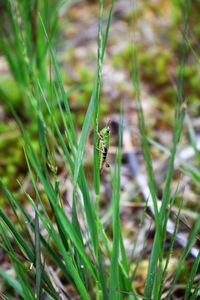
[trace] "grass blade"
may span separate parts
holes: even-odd
[[[189,277],[186,289],[185,291],[184,300],[188,300],[189,296],[191,292],[192,285],[197,271],[200,263],[200,250],[198,254],[198,255],[195,260],[192,266],[192,267]]]
[[[40,236],[39,219],[37,213],[35,213],[35,257],[36,275],[36,295],[37,299],[40,299],[41,297],[41,284],[42,272],[41,263],[40,250],[41,252],[40,243]],[[36,196],[36,204],[38,208],[38,202],[39,202]]]
[[[122,124],[120,124],[119,131],[119,145],[116,159],[115,163],[113,179],[113,193],[112,197],[113,215],[113,245],[111,259],[110,279],[109,290],[109,299],[119,299],[119,295],[117,291],[119,287],[119,266],[118,261],[119,257],[120,237],[120,230],[119,232],[120,222],[119,204],[120,198],[120,170],[122,154]]]
[[[10,286],[15,290],[17,294],[19,294],[22,298],[23,294],[23,291],[21,285],[15,278],[10,275],[7,274],[4,270],[5,269],[0,268],[0,275],[9,285]]]

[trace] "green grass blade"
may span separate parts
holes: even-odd
[[[200,230],[200,219],[197,219],[197,220],[194,226],[193,227],[189,237],[188,240],[187,244],[183,250],[178,262],[177,266],[176,267],[176,271],[175,271],[173,280],[171,286],[169,295],[171,296],[173,291],[173,288],[179,276],[181,271],[181,267],[184,263],[184,262],[188,255],[193,245],[196,241],[197,235],[199,234]]]
[[[118,261],[119,257],[120,237],[120,233],[119,229],[120,225],[120,214],[119,210],[120,194],[120,170],[122,154],[122,124],[120,124],[119,131],[119,145],[116,159],[115,163],[113,179],[113,187],[112,189],[113,193],[112,197],[113,215],[113,245],[111,259],[110,279],[109,288],[109,298],[110,300],[119,299],[119,292],[118,294],[117,290],[119,287],[119,265]]]
[[[157,251],[159,254],[160,252],[160,238],[161,234],[160,232],[159,217],[158,213],[157,196],[157,192],[155,180],[150,148],[147,136],[147,132],[142,106],[141,99],[140,86],[139,69],[138,62],[137,58],[136,45],[133,45],[132,54],[132,68],[133,66],[132,75],[132,79],[133,85],[136,95],[137,111],[138,119],[140,130],[143,149],[143,154],[145,162],[146,169],[148,180],[150,193],[152,198],[155,218],[156,228],[158,231],[157,238],[158,236],[158,244],[156,245]],[[151,264],[154,265],[154,262]]]
[[[71,112],[68,101],[67,96],[66,92],[65,94],[64,86],[62,82],[62,78],[61,75],[56,59],[54,52],[51,46],[45,26],[43,21],[41,15],[39,15],[40,20],[48,43],[49,45],[49,49],[51,57],[53,64],[56,77],[57,81],[62,97],[63,101],[64,101],[67,112],[68,118],[69,123],[72,134],[72,136],[74,144],[76,144],[76,134],[73,121]]]
[[[133,72],[132,77],[133,85],[135,90],[137,103],[137,111],[140,130],[143,148],[143,153],[145,161],[146,168],[151,196],[152,198],[155,218],[156,228],[157,232],[154,240],[154,244],[152,249],[151,254],[148,271],[147,275],[145,292],[144,297],[151,298],[152,287],[154,280],[155,270],[157,262],[157,257],[159,256],[161,249],[161,230],[159,222],[159,218],[157,200],[157,194],[153,168],[150,149],[146,133],[146,129],[140,96],[140,84],[138,71],[138,67],[136,50],[137,49],[133,48]]]
[[[77,250],[81,256],[85,264],[85,267],[89,269],[92,275],[96,278],[95,272],[93,267],[90,261],[89,260],[84,248],[76,231],[72,225],[66,217],[61,209],[58,208],[56,212],[58,216],[62,226],[65,230],[64,229],[64,233],[67,233],[67,236],[70,237],[71,240],[75,246]]]
[[[125,269],[126,275],[127,276],[129,272],[129,266],[126,254],[126,251],[123,239],[122,232],[122,228],[121,223],[119,228],[120,240],[120,248],[122,260],[122,264],[124,271]]]
[[[46,146],[46,142],[45,131],[44,124],[40,117],[38,117],[38,124],[39,138],[39,142],[41,155],[42,161],[42,167],[46,174],[47,174],[47,162],[46,155],[47,151]]]
[[[80,178],[78,179],[78,183],[82,193],[83,197],[86,214],[88,226],[91,236],[93,244],[93,245],[97,245],[97,233],[95,223],[95,214],[94,207],[92,203],[90,198],[89,191],[85,177],[82,167],[80,169]],[[66,145],[59,128],[54,117],[52,115],[52,124],[54,127],[55,131],[57,134],[64,153],[65,154],[69,164],[72,173],[74,169],[74,165],[69,152]],[[45,95],[43,95],[49,114],[51,114],[51,109],[46,98],[45,99]]]
[[[5,269],[0,268],[0,275],[16,292],[18,294],[22,297],[23,295],[23,291],[20,283],[15,278],[10,275],[6,273],[7,272],[3,270]]]
[[[71,276],[76,284],[77,288],[81,294],[83,298],[84,299],[88,299],[88,294],[81,280],[77,271],[74,267],[71,260],[68,256],[66,251],[59,239],[56,232],[52,229],[51,233],[56,245],[59,245],[59,248],[62,254],[66,264],[69,276]],[[35,169],[40,179],[43,184],[51,202],[55,209],[55,213],[58,214],[59,208],[55,207],[56,199],[56,195],[50,184],[46,180],[42,174],[39,163],[34,153],[33,148],[32,150],[30,146],[29,149],[29,158]],[[80,248],[80,254],[84,256],[84,260],[91,270],[92,270],[92,268],[84,252],[86,250],[81,247]],[[4,216],[9,225],[14,232],[15,235],[20,239],[18,236],[19,234],[12,228],[12,224],[9,223],[9,220],[6,219],[6,216]],[[65,218],[66,220],[66,217],[60,209],[60,214],[62,223]],[[73,233],[75,233],[74,229],[69,225],[71,230],[71,236],[73,239]],[[76,235],[72,241],[76,240],[76,244],[77,244],[77,242],[79,247],[81,243],[79,243],[78,242]],[[22,245],[24,245],[24,242],[20,240]],[[33,257],[31,257],[30,261],[33,261]],[[70,224],[68,220],[68,224]],[[0,213],[2,213],[1,210]]]
[[[40,299],[41,297],[41,286],[42,274],[41,257],[40,237],[39,219],[37,213],[35,213],[35,258],[36,276],[36,295],[37,299]],[[36,204],[38,207],[39,202],[36,196]]]
[[[98,64],[97,69],[98,67],[97,74],[97,82],[95,99],[94,108],[94,127],[93,148],[94,156],[93,161],[94,165],[93,170],[94,181],[94,185],[96,196],[96,217],[98,221],[99,215],[99,210],[98,212],[99,206],[99,200],[100,182],[99,163],[99,159],[98,140],[97,136],[99,129],[98,131],[99,115],[99,102],[101,85],[102,75],[102,62],[103,56],[102,58],[103,52],[103,39],[102,32],[103,12],[103,2],[104,1],[100,0],[100,4],[99,23],[98,46]]]
[[[13,237],[16,241],[22,251],[28,259],[32,262],[34,261],[34,255],[32,249],[31,250],[30,245],[27,244],[21,235],[15,227],[11,221],[7,216],[1,208],[0,211],[0,218],[8,228]]]
[[[160,233],[162,230],[162,236],[165,237],[165,231],[163,225],[166,221],[166,209],[169,202],[171,185],[174,167],[174,163],[177,146],[179,142],[181,135],[182,130],[185,111],[183,104],[184,103],[182,94],[183,90],[184,69],[186,57],[187,44],[186,44],[184,36],[187,36],[188,28],[188,18],[190,10],[190,0],[189,0],[184,3],[183,31],[184,33],[183,35],[181,49],[179,67],[178,73],[177,88],[176,106],[174,127],[173,132],[173,142],[171,150],[171,154],[169,159],[164,190],[162,200],[162,204],[159,216],[159,220],[158,224],[162,226],[156,227],[156,233],[153,246],[148,270],[146,283],[145,288],[144,297],[151,298],[153,289],[153,287],[158,290],[161,287],[155,286],[154,276],[155,277],[158,258],[160,253],[160,264],[163,258],[163,251],[158,253],[158,249],[161,249],[161,242],[164,243],[164,239],[160,240]]]
[[[80,240],[79,239],[75,230],[72,225],[69,221],[61,208],[57,205],[56,206],[57,201],[57,197],[56,194],[51,185],[44,177],[41,170],[39,163],[33,151],[34,150],[30,148],[30,152],[28,153],[29,157],[29,159],[31,162],[41,181],[44,186],[48,196],[51,204],[54,210],[55,216],[58,223],[61,228],[63,228],[63,233],[65,234],[66,238],[70,237],[73,243],[76,247],[84,261],[87,267],[89,268],[93,275],[94,275],[93,267],[91,265],[85,253],[85,250],[82,245]]]
[[[77,289],[84,298],[86,295],[86,291],[81,280],[80,281],[79,275],[73,264],[72,260],[69,256],[67,251],[53,226],[52,227],[51,221],[47,223],[45,218],[43,218],[40,212],[34,202],[29,195],[28,199],[32,205],[40,220],[51,237],[57,246],[60,252],[60,253],[64,259],[64,263],[63,264],[63,260],[56,252],[55,254],[55,249],[52,249],[49,245],[47,241],[42,237],[41,236],[41,241],[45,248],[46,252],[53,260],[56,265],[60,268],[67,279],[70,280],[70,276],[72,278],[75,283],[77,287]]]
[[[58,257],[55,253],[49,246],[47,242],[42,238],[41,237],[41,241],[44,245],[48,254],[51,256],[54,261],[61,269],[68,279],[69,279],[70,276],[73,280],[78,290],[84,299],[89,299],[88,296],[86,289],[75,267],[71,258],[66,250],[65,246],[63,244],[56,231],[53,227],[51,223],[47,223],[40,213],[37,207],[31,199],[30,197],[29,199],[44,226],[49,233],[49,234],[52,238],[57,246],[64,260],[65,265],[63,264],[62,259],[60,261],[59,256]]]
[[[192,267],[189,277],[186,289],[185,291],[184,300],[188,300],[189,296],[191,292],[192,285],[196,274],[197,273],[200,262],[200,252],[199,250],[198,255],[195,260],[192,266]]]
[[[112,16],[113,12],[114,4],[116,0],[112,0],[111,6],[110,7],[108,19],[106,28],[104,37],[103,42],[103,48],[102,55],[104,56],[105,51],[106,47],[106,44],[108,39],[109,31],[111,24]]]
[[[195,289],[192,295],[191,296],[190,300],[194,300],[198,299],[200,287],[200,280],[196,285]]]
[[[176,234],[177,234],[180,217],[183,201],[182,202],[179,207],[174,228],[174,231],[171,240],[170,246],[168,251],[167,254],[165,266],[164,266],[162,274],[161,273],[158,279],[160,288],[159,293],[159,295],[160,299],[162,295],[162,291],[164,287],[164,282],[166,278],[167,274],[167,269],[169,264],[173,249],[176,238]],[[164,225],[166,229],[167,223],[167,221],[174,203],[178,190],[178,187],[171,202],[170,208],[168,211],[168,217],[166,218],[165,225]],[[154,289],[156,290],[154,291],[158,293],[158,289]],[[164,243],[163,246],[164,248]],[[165,238],[164,239],[165,241]]]
[[[1,181],[0,182],[1,186],[8,200],[10,205],[13,209],[13,211],[15,210],[14,207],[15,206],[19,211],[23,219],[25,224],[28,226],[30,225],[30,228],[34,234],[35,231],[35,227],[34,224],[27,214],[24,210],[22,206],[20,204],[9,191],[6,187],[7,186],[3,185]],[[43,279],[46,283],[48,287],[48,288],[51,292],[52,295],[55,295],[56,292],[55,292],[54,288],[51,283],[46,273],[43,273]],[[41,237],[42,241],[42,243],[46,245],[47,248],[48,246],[48,245],[44,239],[45,238]],[[30,203],[34,206],[35,205],[35,208],[37,208],[35,204],[33,201]],[[28,195],[27,199],[30,200],[30,196]],[[30,238],[30,233],[29,236],[25,236],[27,239],[27,237]],[[53,254],[55,253],[52,250]],[[49,228],[48,226],[47,224],[47,228]],[[51,255],[49,256],[52,256],[52,252]],[[35,263],[34,261],[31,262]],[[36,211],[36,209],[34,210]]]
[[[15,269],[16,275],[21,285],[23,291],[22,295],[24,299],[30,299],[34,300],[34,292],[31,287],[28,280],[27,271],[25,268],[24,263],[20,261],[19,260],[15,251],[13,247],[12,246],[7,234],[6,229],[0,224],[0,231],[4,241],[3,246],[5,250],[9,256]]]
[[[100,84],[101,76],[99,76],[102,67],[105,49],[107,41],[110,24],[111,20],[112,12],[112,6],[111,8],[109,18],[107,24],[106,35],[104,36],[103,45],[102,44],[102,40],[98,48],[99,53],[98,60],[98,68],[95,81],[93,90],[88,108],[85,118],[78,147],[77,158],[76,156],[75,164],[75,168],[74,177],[73,182],[74,180],[74,185],[75,187],[78,179],[78,178],[80,166],[82,162],[86,140],[88,135],[91,121],[96,102],[96,98],[98,94],[98,90],[100,86]],[[101,40],[101,35],[99,35],[99,36]],[[95,123],[97,124],[97,122],[95,119]]]
[[[78,219],[77,211],[76,207],[77,201],[76,203],[76,199],[73,199],[72,214],[72,225],[75,229],[76,227],[76,232],[79,237],[81,243],[84,248],[84,246],[83,239],[80,225]],[[83,280],[84,284],[87,285],[86,278],[85,269],[84,271],[83,265],[84,267],[84,262],[75,247],[74,251],[74,255],[78,270],[82,280]]]
[[[200,165],[200,155],[199,151],[197,147],[197,143],[196,136],[191,120],[188,114],[186,116],[186,120],[188,128],[191,144],[193,148],[195,153],[195,157],[198,164]]]
[[[97,83],[95,87],[95,91],[96,93],[94,97],[94,124],[93,147],[93,154],[94,152],[93,161],[93,168],[94,188],[96,196],[96,215],[97,235],[97,239],[96,243],[95,252],[97,258],[98,264],[98,271],[99,283],[97,288],[102,291],[104,300],[108,300],[108,295],[105,277],[105,268],[100,248],[98,247],[99,243],[100,229],[101,229],[99,215],[99,206],[100,182],[99,161],[98,138],[97,136],[98,134],[99,113],[100,95],[102,76],[103,49],[103,45],[106,47],[107,38],[103,40],[103,2],[104,1],[100,0],[99,5],[100,3],[99,14],[99,21],[98,44],[98,55],[97,78]],[[109,27],[106,28],[109,30]]]

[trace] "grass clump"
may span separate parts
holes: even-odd
[[[177,194],[170,195],[177,147],[181,137],[185,115],[185,100],[183,96],[183,83],[188,43],[183,38],[177,81],[177,91],[174,118],[173,139],[166,173],[161,205],[159,209],[158,195],[149,141],[141,101],[141,87],[136,45],[130,48],[132,81],[136,98],[139,124],[144,157],[155,220],[155,233],[149,260],[145,286],[143,295],[139,295],[133,287],[137,271],[140,267],[140,257],[132,267],[136,244],[132,248],[131,255],[127,256],[126,245],[123,235],[123,224],[120,217],[121,171],[123,149],[123,106],[120,111],[117,152],[115,156],[114,168],[110,170],[112,185],[111,209],[112,223],[110,231],[112,238],[108,235],[101,213],[100,206],[101,179],[99,171],[99,156],[98,141],[101,87],[103,63],[115,1],[111,3],[108,17],[104,26],[104,9],[102,0],[99,3],[99,19],[97,65],[95,80],[79,138],[76,131],[73,115],[69,101],[70,94],[65,91],[61,72],[57,62],[53,41],[53,33],[55,29],[57,10],[52,9],[53,2],[41,2],[33,1],[33,7],[25,1],[8,1],[5,5],[5,17],[10,23],[10,31],[8,37],[4,36],[1,46],[9,64],[13,77],[17,83],[23,98],[27,100],[26,106],[36,127],[37,141],[36,146],[30,133],[12,102],[5,103],[9,111],[14,117],[20,130],[23,141],[23,150],[32,189],[31,194],[20,181],[21,192],[33,214],[19,201],[1,179],[0,184],[12,217],[8,216],[5,209],[0,208],[0,244],[3,252],[8,258],[14,272],[10,275],[0,266],[0,275],[6,288],[5,297],[9,299],[73,299],[77,294],[82,299],[161,299],[167,275],[167,271],[176,238],[181,208],[181,201],[168,253],[165,249],[169,214]],[[181,270],[200,230],[200,222],[197,220],[181,253],[168,295],[172,295]],[[86,143],[91,127],[93,123],[93,185],[92,192],[83,165],[83,161]],[[191,268],[186,285],[184,299],[188,299],[192,293],[191,299],[197,299],[199,284],[193,285],[200,261],[198,253]],[[62,184],[57,163],[58,156],[65,166],[65,172],[70,183],[71,191],[66,200],[62,192]],[[188,16],[190,5],[189,1],[185,7],[183,21],[184,37],[188,31]],[[193,130],[190,123],[190,133],[193,145],[198,157]],[[163,61],[158,61],[158,68],[163,68]],[[91,77],[83,70],[81,76]],[[147,208],[145,206],[142,221],[144,221]],[[13,49],[14,42],[17,46],[16,53]],[[25,28],[21,36],[21,25]],[[27,21],[30,14],[33,19]],[[147,239],[142,242],[145,246]]]

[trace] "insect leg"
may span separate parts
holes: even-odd
[[[97,134],[100,140],[101,139],[102,141],[103,137],[102,136],[98,131]]]
[[[97,147],[95,148],[102,153],[103,153],[103,150]]]
[[[106,160],[105,165],[108,169],[110,166],[110,162],[109,164],[108,160]]]

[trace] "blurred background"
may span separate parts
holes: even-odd
[[[175,200],[174,214],[172,218],[176,218],[177,211],[176,206],[183,200],[182,218],[187,225],[180,225],[183,232],[188,233],[199,216],[200,208],[199,196],[200,192],[200,100],[200,58],[199,48],[200,28],[199,18],[200,0],[193,1],[187,22],[189,29],[188,37],[183,35],[184,13],[182,0],[120,0],[115,3],[103,66],[100,106],[100,129],[111,119],[111,138],[109,154],[109,161],[113,164],[117,146],[117,135],[121,102],[124,108],[124,116],[128,136],[124,143],[121,177],[122,204],[121,213],[127,252],[134,239],[138,228],[138,223],[145,206],[140,186],[135,178],[137,171],[145,175],[145,170],[137,118],[137,108],[132,80],[132,59],[133,47],[136,51],[139,69],[141,99],[151,148],[158,193],[161,199],[166,170],[167,161],[172,141],[172,134],[177,88],[177,74],[180,67],[181,47],[186,49],[186,60],[184,74],[183,94],[186,112],[183,134],[179,145],[172,187],[175,191],[180,182],[179,192]],[[41,22],[42,18],[50,41],[53,46],[60,69],[65,89],[68,96],[75,126],[77,133],[81,130],[92,91],[97,64],[97,38],[98,34],[99,2],[94,0],[66,1],[50,0],[14,1],[0,0],[0,7],[0,176],[2,180],[24,206],[31,210],[20,192],[24,189],[31,194],[33,190],[23,151],[23,137],[9,106],[12,105],[31,138],[35,151],[39,149],[37,126],[37,118],[27,95],[38,78],[42,83],[42,89],[49,94],[47,81],[51,80],[51,63],[47,54],[48,44]],[[55,158],[62,196],[70,202],[73,187],[69,179],[68,170],[57,152]],[[111,193],[110,186],[110,170],[106,168],[102,177],[101,194],[101,203],[102,215],[108,227],[110,218],[108,206]],[[146,242],[142,264],[134,286],[142,294],[147,266],[146,256],[151,248],[151,243]],[[92,149],[92,131],[86,145],[84,161],[87,178],[92,185]],[[108,17],[110,1],[104,1],[104,19]],[[0,192],[0,204],[10,214],[2,192]],[[54,115],[64,134],[60,114],[57,110]],[[149,216],[142,235],[145,235],[151,221]],[[181,287],[177,287],[177,299],[182,299],[181,292]],[[131,158],[125,155],[131,151],[135,155]],[[18,29],[12,18],[18,19]],[[176,255],[171,267],[172,274]],[[6,263],[3,256],[0,263]],[[149,237],[153,234],[153,225]],[[131,170],[131,162],[135,167]]]

